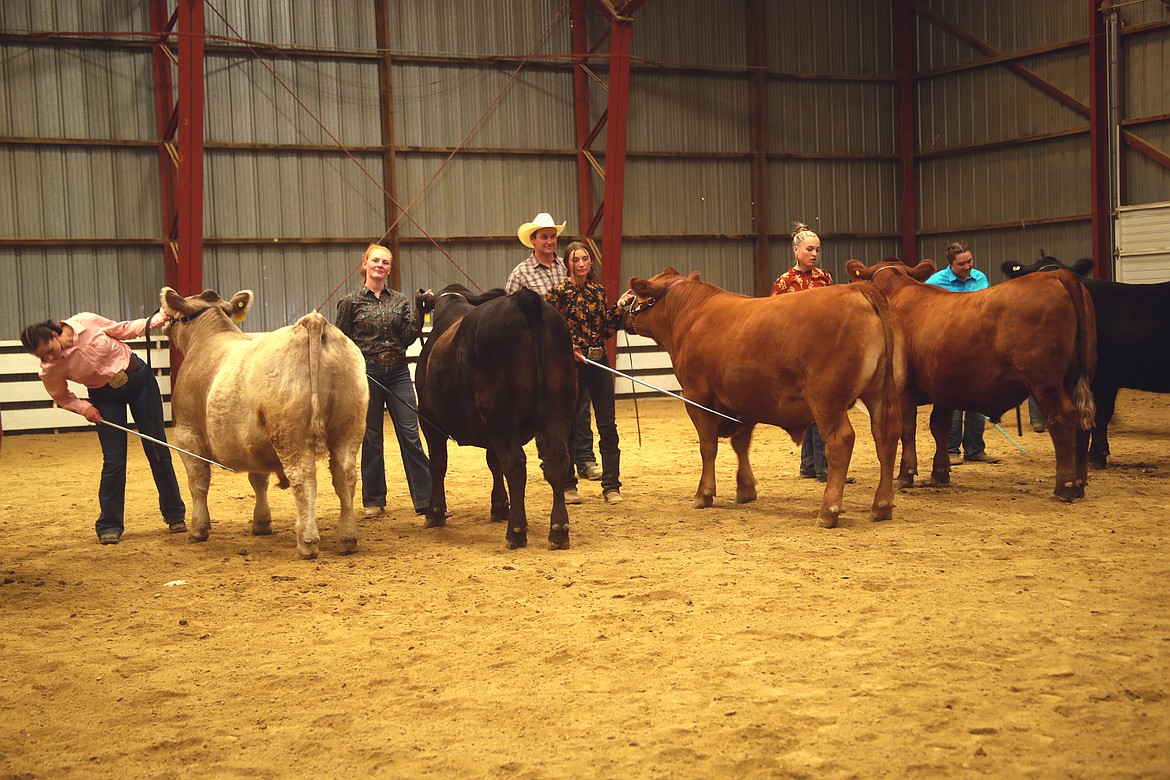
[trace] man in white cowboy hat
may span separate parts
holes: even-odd
[[[506,293],[511,294],[523,288],[528,288],[542,297],[569,277],[568,269],[563,259],[556,254],[557,242],[567,223],[556,224],[549,213],[541,212],[531,221],[523,224],[516,230],[520,243],[533,250],[531,254],[513,269],[505,285]],[[589,479],[601,479],[602,470],[598,467],[594,453],[589,402],[584,402],[583,412],[574,423],[570,439],[571,456],[580,476]],[[580,498],[568,497],[571,503],[580,503]]]
[[[523,288],[528,288],[542,297],[568,277],[567,267],[561,257],[556,254],[557,242],[567,223],[556,224],[549,213],[541,212],[531,221],[521,225],[517,232],[520,242],[533,251],[529,257],[516,266],[509,276],[505,287],[506,293],[511,294]]]

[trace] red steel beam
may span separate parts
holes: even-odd
[[[178,288],[178,263],[177,244],[178,214],[176,206],[177,177],[174,141],[177,117],[172,76],[172,55],[168,39],[176,22],[176,15],[168,15],[167,0],[151,0],[151,32],[156,36],[152,55],[154,84],[156,123],[159,135],[158,149],[160,186],[160,207],[164,252],[165,283],[172,288]]]
[[[918,215],[917,205],[915,131],[913,122],[914,114],[914,22],[911,0],[894,0],[894,19],[896,34],[897,77],[898,81],[899,205],[899,226],[901,238],[901,258],[908,262],[914,261],[918,255],[917,232]]]
[[[202,290],[203,186],[204,51],[204,0],[178,0],[178,150],[179,158],[176,203],[178,214],[178,240],[179,248],[178,293],[185,295],[194,295]]]
[[[1098,10],[1102,0],[1089,0],[1089,47],[1090,95],[1089,114],[1091,163],[1091,243],[1095,277],[1103,279],[1112,279],[1113,250],[1111,236],[1109,144],[1108,71],[1106,32],[1103,14]]]
[[[750,93],[749,116],[752,157],[751,182],[754,243],[753,269],[754,295],[760,297],[769,295],[773,281],[770,266],[767,135],[767,109],[765,72],[767,67],[767,42],[765,18],[766,8],[764,0],[747,0],[746,18],[747,58],[749,66],[753,68],[749,89]]]
[[[376,44],[381,55],[379,66],[379,106],[381,119],[383,150],[383,186],[390,197],[384,199],[385,224],[392,227],[389,236],[390,249],[395,259],[388,282],[392,289],[401,290],[401,258],[399,252],[400,231],[398,225],[396,154],[393,96],[392,63],[390,48],[390,34],[391,26],[388,0],[375,0],[376,26]]]
[[[605,253],[602,268],[602,283],[611,297],[615,297],[628,286],[622,282],[621,254],[627,127],[632,20],[624,15],[611,19],[610,32],[610,63],[605,162],[604,211],[602,247]],[[614,340],[610,338],[610,351],[612,360]]]
[[[585,239],[591,239],[596,226],[593,222],[594,203],[593,169],[588,153],[603,124],[599,122],[595,128],[590,125],[589,77],[586,72],[587,57],[590,53],[586,25],[585,0],[572,0],[570,9],[571,43],[574,64],[573,69],[573,82],[578,204],[578,221],[577,232]]]

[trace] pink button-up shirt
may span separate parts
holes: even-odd
[[[50,395],[62,408],[81,414],[92,404],[79,398],[68,388],[67,381],[79,382],[89,388],[101,387],[109,383],[115,374],[129,366],[132,352],[123,340],[143,336],[149,321],[145,318],[132,321],[116,322],[92,313],[82,312],[59,323],[71,327],[75,333],[73,346],[63,350],[61,358],[54,362],[41,362],[39,376]],[[160,313],[149,324],[155,328],[165,322],[165,316]]]

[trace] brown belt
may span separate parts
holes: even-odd
[[[403,357],[397,354],[388,352],[384,352],[373,356],[368,361],[383,366],[393,366],[402,362]]]

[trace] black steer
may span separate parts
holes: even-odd
[[[506,541],[509,548],[526,546],[528,525],[525,506],[526,456],[522,447],[536,436],[543,460],[544,474],[553,491],[549,538],[549,549],[568,549],[570,541],[564,487],[570,464],[567,442],[576,402],[577,377],[568,325],[556,308],[528,289],[506,296],[498,289],[476,296],[461,285],[450,285],[437,294],[419,290],[416,296],[420,324],[426,312],[432,312],[432,331],[418,358],[415,377],[422,428],[428,444],[433,485],[426,527],[444,526],[446,514],[447,435],[461,445],[484,447],[493,477],[491,519],[507,521]]]

